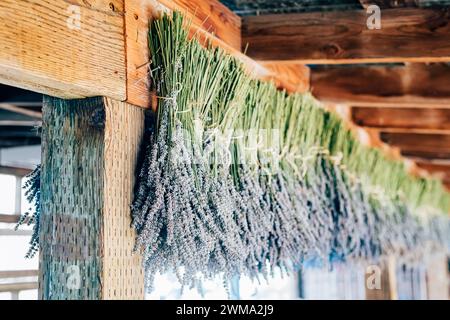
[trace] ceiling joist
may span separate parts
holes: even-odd
[[[450,109],[414,108],[404,108],[386,107],[382,108],[370,107],[351,107],[352,121],[359,126],[377,128],[386,132],[422,133],[433,133],[450,134]]]
[[[30,110],[26,108],[19,107],[15,105],[8,103],[0,103],[0,109],[9,111],[15,113],[27,116],[28,117],[36,119],[42,119],[42,113],[37,111]]]
[[[419,5],[420,0],[358,0],[365,9],[371,5],[376,5],[382,9],[392,8],[407,7],[418,7]]]
[[[430,159],[441,159],[443,160],[450,159],[450,135],[442,134],[428,134],[410,133],[388,132],[381,132],[380,134],[381,140],[400,149],[403,156]]]
[[[324,101],[329,101],[366,106],[389,106],[422,107],[426,108],[433,107],[450,108],[450,65],[443,63],[422,64],[414,63],[405,65],[381,66],[363,65],[315,67],[311,72],[311,85],[313,94],[318,98]]]
[[[295,61],[307,64],[332,64],[398,62],[445,62],[450,61],[450,8],[427,9],[421,8],[399,8],[397,9],[384,9],[381,13],[381,29],[369,29],[367,25],[368,15],[365,10],[271,15],[254,16],[244,17],[242,23],[242,43],[245,47],[248,43],[248,55],[256,60],[273,61]]]

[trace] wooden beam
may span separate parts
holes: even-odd
[[[4,138],[0,139],[0,148],[7,148],[21,146],[36,145],[40,144],[41,140],[39,137],[25,137],[27,138],[21,137],[7,137],[9,138]]]
[[[27,116],[33,118],[38,119],[42,119],[42,115],[41,112],[39,112],[20,107],[17,106],[12,104],[6,103],[0,103],[0,109],[1,109]]]
[[[34,276],[38,276],[38,270],[8,270],[4,271],[0,271],[0,279],[11,278],[30,277]]]
[[[352,121],[359,126],[377,128],[386,132],[422,133],[433,133],[450,134],[450,109],[412,108],[398,108],[388,107],[384,108],[370,107],[351,107]]]
[[[376,5],[382,9],[394,8],[411,7],[418,7],[419,5],[420,0],[359,0],[359,1],[364,8],[366,8],[371,5]]]
[[[396,264],[395,258],[393,256],[389,256],[384,259],[376,265],[375,264],[371,265],[366,268],[365,279],[365,296],[366,300],[397,300],[398,298],[396,279],[396,274],[395,270]]]
[[[5,229],[0,229],[0,236],[30,236],[34,233],[33,232],[32,230],[23,230]]]
[[[389,144],[400,148],[402,155],[430,159],[450,159],[450,135],[436,134],[399,133],[380,132],[380,136],[383,141]]]
[[[12,167],[8,166],[4,166],[0,165],[0,174],[12,175],[20,177],[23,177],[29,174],[32,170],[28,168]]]
[[[145,114],[143,109],[107,98],[94,98],[79,100],[63,100],[45,96],[43,111],[41,189],[39,295],[40,299],[144,299],[144,279],[140,255],[133,252],[135,237],[131,224],[130,206],[132,199],[135,173],[138,155],[144,131]],[[70,274],[77,278],[68,285]]]
[[[310,87],[310,68],[302,64],[296,63],[290,63],[292,64],[284,63],[272,63],[263,63],[261,64],[271,72],[271,74],[269,74],[264,78],[263,76],[262,80],[273,81],[279,88],[288,90],[290,92],[307,92]]]
[[[147,0],[143,1],[133,0],[125,2],[126,35],[128,84],[128,102],[136,105],[148,107],[152,104],[152,97],[148,94],[150,90],[148,40],[147,33],[149,21],[171,11],[176,10],[183,12],[187,20],[192,22],[190,26],[190,36],[197,36],[206,46],[209,42],[215,47],[220,47],[227,53],[232,55],[241,62],[251,76],[258,79],[272,81],[279,87],[285,89],[289,92],[304,92],[309,86],[309,69],[299,64],[286,65],[280,66],[275,64],[263,65],[251,59],[241,52],[241,19],[222,4],[215,0],[203,1],[197,0],[193,1],[181,0],[170,1],[166,0]]]
[[[150,93],[148,41],[148,22],[166,12],[178,10],[185,14],[187,21],[191,20],[190,35],[199,37],[202,43],[210,43],[221,48],[241,61],[252,76],[261,79],[271,79],[279,86],[290,91],[303,90],[298,82],[293,82],[254,61],[240,52],[241,44],[241,19],[217,0],[202,1],[174,0],[98,0],[93,3],[81,0],[74,0],[69,3],[64,0],[47,1],[41,0],[5,0],[0,3],[0,47],[0,82],[63,98],[76,98],[96,96],[105,96],[147,108],[151,106],[152,98]]]
[[[368,16],[365,10],[271,15],[251,16],[243,18],[242,27],[242,39],[243,45],[249,44],[248,55],[256,60],[275,61],[295,61],[307,64],[361,63],[372,62],[427,62],[450,61],[450,8],[434,9],[402,8],[400,9],[384,9],[381,14],[381,29],[371,30],[367,28],[367,22]]]
[[[127,61],[127,101],[132,104],[149,108],[152,102],[150,94],[148,35],[148,22],[166,12],[177,10],[182,12],[191,23],[191,34],[196,34],[204,39],[210,40],[229,51],[234,52],[240,51],[241,43],[241,19],[217,0],[204,1],[196,0],[127,0],[125,4],[125,22]]]
[[[315,67],[311,72],[311,85],[313,94],[320,100],[366,106],[377,106],[382,107],[386,106],[427,107],[433,107],[450,108],[450,65],[442,63],[424,64],[413,63],[408,65],[378,66],[331,66]]]
[[[18,120],[0,120],[0,126],[13,126],[32,127],[41,126],[42,122],[40,121],[36,121]]]
[[[69,98],[103,95],[122,100],[126,100],[126,78],[124,30],[124,0],[100,0],[92,1],[74,0],[69,2],[64,0],[45,1],[41,0],[1,0],[0,5],[0,82],[11,85],[55,96]]]
[[[38,282],[34,281],[35,282],[30,282],[10,283],[12,284],[6,283],[0,284],[0,292],[9,292],[20,291],[37,289],[38,287]]]
[[[39,137],[39,132],[32,127],[27,127],[20,126],[16,127],[10,127],[4,128],[6,127],[0,127],[0,138],[17,138],[24,137],[22,138],[35,137]]]
[[[0,223],[5,223],[14,224],[18,222],[20,218],[20,215],[14,214],[0,214]]]
[[[432,252],[428,257],[425,262],[426,270],[427,299],[432,300],[449,300],[449,285],[448,287],[449,279],[449,259],[447,251],[440,249]]]
[[[416,159],[416,164],[421,168],[425,170],[442,178],[444,184],[450,184],[450,161],[432,161],[428,160],[418,159],[417,161]]]

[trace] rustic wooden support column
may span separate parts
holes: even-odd
[[[365,276],[366,283],[365,290],[366,296],[366,300],[397,300],[398,298],[397,288],[396,271],[396,262],[394,256],[391,256],[377,265],[375,265],[371,268],[367,268]],[[378,280],[378,286],[373,286]],[[374,277],[379,277],[379,279],[375,279]]]
[[[445,251],[439,251],[434,254],[430,256],[426,262],[427,266],[427,295],[428,299],[433,300],[447,300],[450,298],[449,291],[449,278],[448,261],[448,257]]]
[[[41,193],[42,211],[40,225],[40,242],[39,299],[142,299],[144,295],[144,283],[140,257],[132,252],[134,241],[134,235],[130,225],[130,205],[132,198],[134,174],[140,145],[144,129],[144,110],[134,106],[107,98],[92,98],[80,100],[64,100],[45,96],[43,110]]]

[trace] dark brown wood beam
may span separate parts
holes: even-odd
[[[436,174],[442,177],[444,184],[450,184],[450,161],[432,161],[420,160],[416,160],[416,162],[417,166],[433,174]]]
[[[411,8],[387,9],[382,11],[381,30],[368,30],[367,21],[368,16],[365,10],[271,15],[251,16],[242,18],[242,42],[243,46],[249,45],[247,53],[252,59],[271,61],[294,61],[310,64],[330,64],[380,62],[423,62],[450,61],[450,8],[434,9]]]
[[[376,5],[380,7],[382,9],[392,8],[413,7],[418,7],[419,3],[419,0],[359,0],[359,1],[364,8],[366,8],[371,5]]]
[[[378,128],[386,132],[432,133],[443,133],[450,134],[450,109],[415,108],[375,107],[351,107],[351,119],[357,125],[365,127]]]
[[[322,101],[326,101],[366,106],[406,106],[433,107],[450,108],[450,65],[443,63],[422,64],[418,63],[404,65],[382,66],[324,66],[313,68],[311,72],[311,86],[313,94]]]
[[[382,141],[400,149],[403,156],[414,157],[429,159],[439,159],[446,160],[450,159],[450,135],[444,134],[423,134],[415,133],[381,132],[380,137]]]

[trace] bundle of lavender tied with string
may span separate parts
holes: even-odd
[[[450,197],[438,180],[410,176],[403,163],[387,159],[381,151],[363,146],[345,126],[338,116],[325,110],[310,94],[289,94],[276,88],[273,84],[252,80],[236,60],[219,49],[201,45],[197,38],[189,39],[181,13],[152,21],[149,33],[152,83],[158,98],[158,108],[155,127],[147,142],[144,160],[140,163],[132,208],[132,226],[136,231],[135,249],[143,255],[148,289],[152,288],[154,275],[174,271],[184,286],[196,286],[204,279],[221,277],[225,283],[236,276],[246,276],[255,279],[268,278],[276,268],[286,272],[294,271],[307,259],[317,257],[327,262],[337,257],[342,260],[377,259],[385,255],[413,252],[419,257],[433,246],[448,248],[450,242],[449,221]],[[24,215],[19,223],[35,224],[29,255],[33,255],[39,247],[40,183],[40,167],[30,175],[26,184],[29,200],[36,203],[35,210]]]
[[[175,13],[153,22],[149,34],[153,85],[158,97],[158,109],[156,129],[148,144],[146,157],[139,174],[134,202],[132,208],[133,226],[137,232],[136,249],[143,254],[149,289],[157,272],[174,271],[183,285],[196,285],[200,280],[220,276],[226,280],[240,274],[254,278],[267,277],[276,268],[291,272],[309,257],[320,257],[327,260],[332,256],[348,259],[365,259],[414,250],[431,241],[443,245],[448,245],[448,220],[443,213],[448,212],[450,199],[439,182],[431,179],[420,179],[408,175],[403,164],[387,159],[381,152],[361,145],[337,116],[328,112],[309,94],[288,94],[275,88],[273,84],[251,80],[237,61],[219,49],[201,45],[195,38],[189,41],[182,15]],[[425,220],[418,212],[430,212]]]

